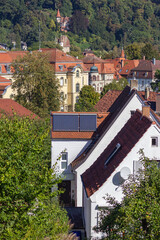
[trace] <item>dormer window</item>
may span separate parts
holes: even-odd
[[[145,72],[145,77],[149,76],[148,75],[148,72]]]
[[[59,65],[59,68],[62,72],[63,70],[63,65]]]
[[[76,77],[79,77],[80,75],[80,73],[78,69],[76,72]]]

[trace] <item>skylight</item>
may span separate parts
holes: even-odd
[[[114,149],[105,162],[104,164],[105,168],[109,162],[112,158],[117,152],[120,148],[121,146],[120,142],[119,144],[118,142],[116,146]]]

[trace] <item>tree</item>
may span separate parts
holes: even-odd
[[[141,59],[141,48],[139,44],[138,43],[134,43],[129,45],[125,48],[125,52],[127,56],[127,58],[132,60],[135,59]]]
[[[155,50],[151,43],[146,43],[148,44],[144,44],[146,45],[142,48],[141,53],[143,57],[144,55],[146,59],[150,60],[154,58],[158,59],[159,58],[159,54],[156,49]]]
[[[121,203],[117,202],[113,197],[107,197],[108,204],[111,206],[102,211],[101,210],[102,215],[99,227],[100,230],[106,232],[107,236],[106,240],[107,239],[121,239],[125,240],[134,239],[136,240],[143,239],[149,240],[154,239],[160,239],[160,224],[159,220],[160,208],[160,170],[157,166],[157,161],[152,161],[146,157],[144,155],[142,151],[140,151],[141,153],[140,159],[142,167],[137,176],[131,176],[129,180],[123,184],[122,189],[124,197]]]
[[[84,86],[81,90],[79,95],[79,99],[78,103],[75,104],[75,111],[80,112],[93,112],[97,110],[95,109],[94,106],[98,101],[99,99],[99,93],[95,92],[94,88],[91,86],[89,85],[87,86],[88,85]]]
[[[49,112],[52,110],[59,110],[59,98],[60,98],[58,81],[55,76],[54,69],[49,63],[48,55],[43,53],[35,52],[26,54],[23,58],[19,58],[14,61],[12,65],[13,69],[14,69],[13,73],[13,77],[14,81],[12,87],[16,92],[14,95],[14,99],[25,107],[36,113],[42,117],[48,116]]]
[[[104,87],[101,93],[101,98],[110,90],[122,90],[126,87],[124,86],[127,86],[128,82],[126,78],[122,78],[120,79],[118,80],[120,81],[116,81],[115,79],[110,83],[104,86]]]
[[[0,129],[1,133],[0,140],[0,218],[0,233],[1,239],[15,240],[18,239],[43,239],[46,237],[56,240],[60,240],[59,234],[67,234],[69,227],[66,212],[62,210],[58,203],[58,191],[56,187],[61,180],[61,178],[55,175],[54,168],[50,169],[50,155],[51,157],[49,130],[49,121],[29,118],[18,118],[15,114],[12,118],[8,118],[5,116],[0,117]]]
[[[88,20],[86,17],[83,13],[84,12],[82,12],[78,10],[76,10],[73,15],[71,19],[70,26],[70,30],[74,33],[80,35],[85,35],[83,34],[87,31],[88,23],[89,25]]]
[[[151,88],[152,86],[153,91],[159,92],[160,90],[160,70],[157,69],[154,76],[156,80],[156,81],[151,83]]]

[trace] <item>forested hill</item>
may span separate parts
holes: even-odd
[[[115,46],[126,46],[130,43],[137,42],[143,43],[149,42],[155,45],[159,46],[160,36],[160,0],[54,0],[0,0],[0,43],[6,43],[10,48],[12,45],[12,41],[16,41],[16,47],[20,48],[20,41],[26,42],[29,47],[33,49],[38,47],[39,35],[39,27],[40,25],[41,46],[51,47],[54,46],[55,37],[60,35],[60,29],[56,22],[56,17],[57,9],[59,9],[62,16],[72,17],[70,27],[71,31],[67,33],[71,41],[71,44],[79,46],[82,50],[86,48],[90,48],[96,50],[111,50]]]

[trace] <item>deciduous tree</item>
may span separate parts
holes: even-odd
[[[96,111],[96,108],[95,110],[94,105],[98,102],[99,98],[99,93],[95,92],[94,88],[92,86],[88,85],[89,86],[84,86],[81,90],[79,96],[79,102],[75,104],[75,111],[80,112],[89,112]]]
[[[43,53],[36,52],[27,54],[22,58],[17,59],[12,63],[13,69],[13,75],[14,81],[12,87],[16,92],[14,95],[14,99],[25,107],[36,113],[42,117],[48,116],[51,110],[59,110],[59,85],[55,75],[53,67],[49,63],[49,56]]]
[[[43,239],[48,236],[51,239],[60,240],[59,234],[67,234],[69,227],[66,212],[62,210],[58,203],[58,191],[56,187],[60,181],[60,177],[57,177],[53,169],[50,168],[51,154],[50,148],[49,125],[49,121],[35,120],[28,118],[19,118],[16,116],[9,118],[4,116],[0,118],[0,150],[0,233],[1,239],[15,240],[20,239]]]
[[[136,176],[131,176],[129,180],[122,186],[124,197],[122,201],[118,203],[113,197],[107,197],[107,202],[108,207],[104,210],[101,211],[102,215],[99,227],[100,230],[106,232],[107,236],[106,239],[120,239],[127,240],[132,239],[136,240],[143,239],[149,240],[154,239],[160,239],[160,224],[159,220],[160,208],[160,170],[157,166],[157,162],[149,159],[141,152],[140,160],[142,164],[142,168]]]
[[[123,78],[119,79],[119,81],[114,80],[110,83],[104,86],[104,87],[101,93],[101,98],[110,90],[123,90],[128,83],[127,79],[126,78]]]

